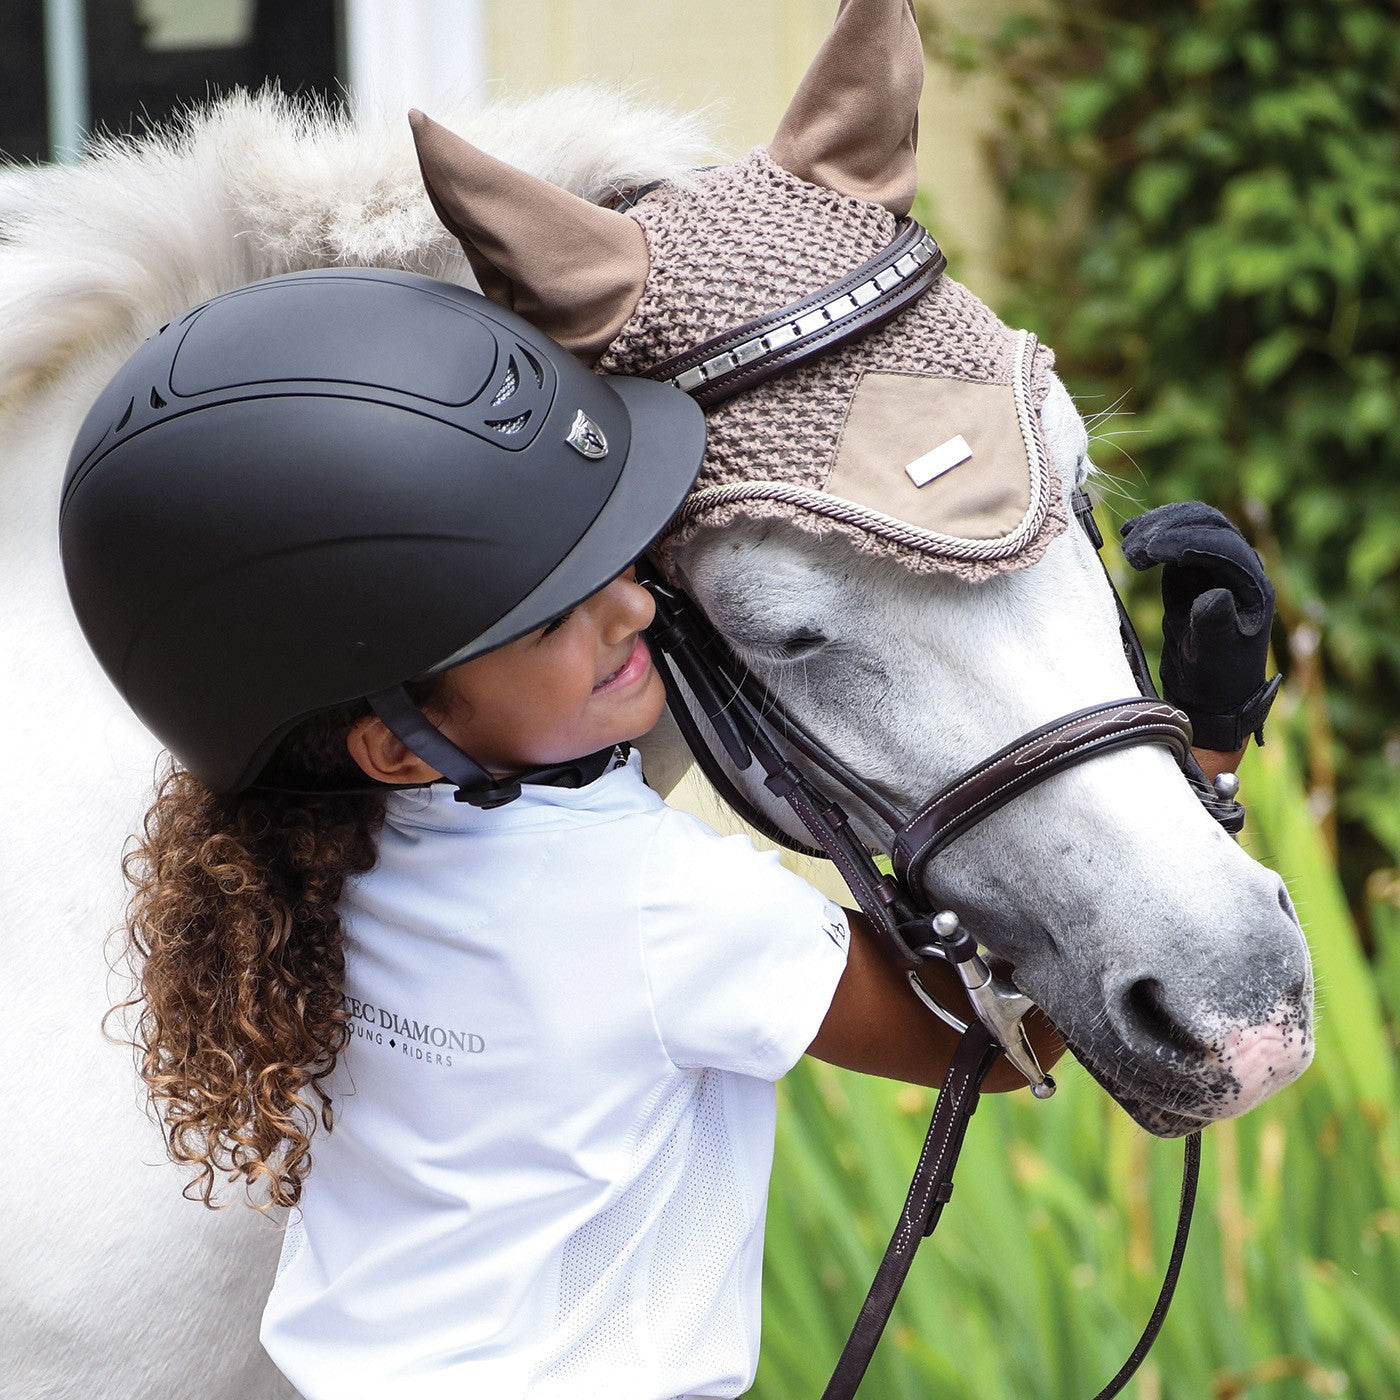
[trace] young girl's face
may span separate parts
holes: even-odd
[[[545,627],[444,674],[436,721],[446,735],[481,764],[497,773],[567,761],[645,734],[657,723],[664,705],[664,689],[640,634],[654,617],[654,603],[631,569]]]

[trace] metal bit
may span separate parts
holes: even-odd
[[[1041,1067],[1024,1029],[1023,1018],[1035,1004],[1006,980],[995,975],[979,955],[953,963],[973,1007],[984,1024],[1001,1046],[1008,1059],[1027,1079],[1036,1098],[1046,1099],[1056,1091],[1055,1081]],[[926,1006],[957,1031],[966,1031],[966,1025],[931,997],[912,971],[908,976],[912,987]],[[956,938],[962,930],[957,914],[946,910],[933,920],[934,931],[947,942]]]

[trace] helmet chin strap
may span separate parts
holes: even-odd
[[[520,795],[520,781],[512,778],[498,780],[456,745],[431,722],[400,684],[366,697],[370,707],[390,731],[417,757],[434,768],[457,787],[455,799],[485,809],[509,803]]]
[[[366,701],[384,724],[413,754],[456,785],[455,800],[485,809],[500,807],[520,797],[522,782],[573,787],[585,786],[606,771],[617,751],[616,744],[566,763],[540,767],[497,779],[449,739],[418,707],[403,686],[395,686],[368,696]]]

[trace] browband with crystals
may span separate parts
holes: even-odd
[[[652,367],[645,376],[674,384],[707,408],[853,339],[886,322],[913,302],[939,278],[947,261],[934,239],[916,220],[906,217],[897,225],[895,238],[883,251],[850,274],[795,303],[708,340],[701,345]]]

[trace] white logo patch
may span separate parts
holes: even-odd
[[[921,488],[948,471],[971,458],[972,450],[963,436],[959,434],[927,452],[905,466],[904,470],[915,486]]]

